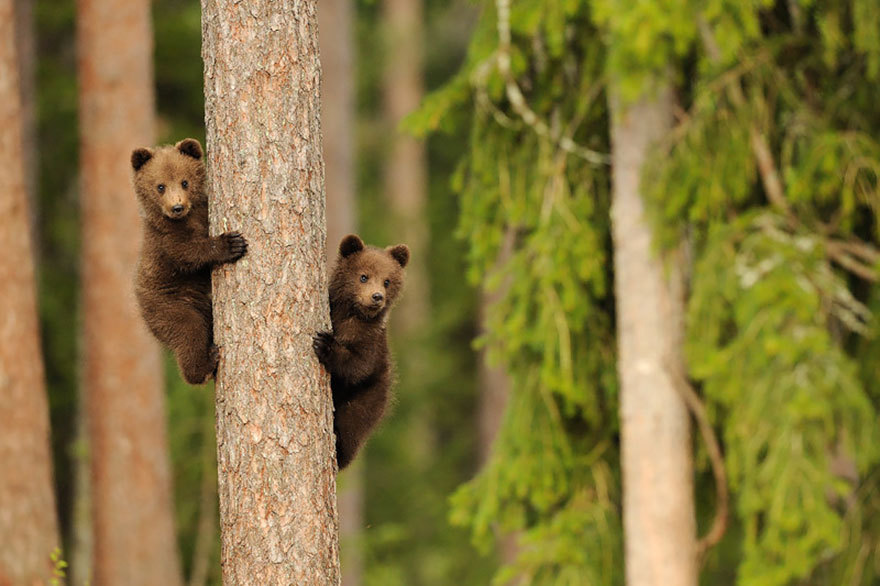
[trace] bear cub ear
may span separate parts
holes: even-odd
[[[131,163],[134,170],[137,171],[153,157],[153,154],[151,150],[147,148],[138,148],[133,151],[131,157]]]
[[[364,243],[357,235],[351,234],[341,240],[339,248],[339,252],[342,257],[347,257],[364,249]]]
[[[401,244],[392,247],[388,247],[386,250],[402,267],[406,266],[409,260],[410,253],[408,248],[405,244]]]
[[[196,139],[187,138],[177,143],[175,146],[180,153],[198,160],[202,159],[203,153],[201,145]]]

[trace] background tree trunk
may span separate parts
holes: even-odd
[[[140,224],[137,201],[131,185],[130,153],[135,147],[153,144],[154,110],[152,71],[152,38],[149,1],[78,0],[77,5],[77,40],[80,105],[80,136],[82,249],[84,386],[89,426],[94,532],[94,583],[98,585],[173,585],[182,583],[175,536],[162,371],[159,350],[142,320],[133,295],[133,275],[138,256]]]
[[[386,117],[392,139],[385,169],[385,189],[392,211],[399,240],[409,246],[413,263],[406,268],[406,291],[393,314],[396,336],[406,339],[422,331],[427,321],[430,299],[425,260],[429,233],[425,215],[427,195],[427,176],[424,144],[397,129],[400,121],[418,107],[423,96],[423,48],[424,32],[422,0],[383,0],[383,16],[385,31],[384,103]]]
[[[238,263],[217,268],[214,280],[215,341],[221,349],[216,395],[223,580],[231,584],[339,584],[336,503],[336,481],[329,378],[312,353],[312,334],[330,327],[326,282],[324,201],[320,117],[320,68],[318,60],[316,0],[257,0],[243,4],[202,0],[203,54],[205,69],[206,124],[211,190],[211,227],[213,234],[239,229],[249,241],[248,255]]]
[[[22,148],[22,119],[15,40],[14,9],[12,0],[0,0],[0,128],[0,161],[4,162],[0,176],[0,272],[0,423],[0,462],[4,463],[0,479],[0,585],[47,583],[52,573],[51,553],[60,546],[53,489],[48,410],[44,373],[39,340],[33,254]]]
[[[36,40],[33,10],[33,0],[14,0],[15,12],[15,29],[19,78],[19,86],[25,183],[29,204],[29,218],[31,226],[31,234],[34,245],[34,258],[39,256],[39,239],[37,218],[38,214],[38,158],[36,123],[36,105],[38,101],[36,94]]]
[[[652,232],[646,220],[640,188],[640,176],[648,149],[669,130],[672,120],[672,92],[665,89],[626,108],[615,97],[611,97],[613,165],[612,225],[618,329],[618,368],[621,384],[620,401],[626,577],[628,586],[689,586],[697,583],[693,477],[689,421],[686,407],[670,379],[670,360],[680,360],[683,335],[683,300],[679,266],[675,259],[661,260],[652,245]]]
[[[323,150],[325,167],[326,191],[327,261],[331,266],[337,257],[339,243],[344,236],[357,230],[355,147],[357,143],[356,120],[356,83],[354,65],[355,40],[353,23],[355,8],[354,0],[322,0],[318,4],[319,36],[323,79],[322,106]],[[338,488],[339,537],[341,556],[342,586],[358,586],[362,583],[363,565],[361,537],[363,525],[364,493],[362,460],[357,460],[341,476]]]

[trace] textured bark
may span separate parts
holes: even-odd
[[[320,0],[318,7],[320,52],[323,77],[322,98],[322,119],[326,190],[327,259],[332,264],[338,253],[338,246],[343,236],[356,231],[355,162],[355,148],[356,142],[354,48],[355,43],[353,26],[354,0]],[[339,538],[341,554],[342,586],[358,586],[362,583],[363,563],[361,536],[363,525],[363,467],[360,460],[347,468],[338,487]]]
[[[401,120],[418,107],[423,95],[423,11],[422,0],[383,0],[383,16],[385,37],[386,61],[383,87],[385,115],[390,128],[391,144],[385,168],[385,188],[397,230],[395,242],[404,242],[409,246],[413,263],[407,267],[406,292],[397,306],[392,317],[395,335],[405,339],[422,331],[427,321],[430,299],[425,260],[429,234],[425,214],[427,194],[427,177],[424,143],[399,131],[398,126]]]
[[[621,430],[626,576],[628,586],[688,586],[697,584],[695,525],[690,429],[687,409],[670,376],[669,360],[680,360],[683,331],[683,304],[680,272],[676,259],[661,260],[652,247],[652,231],[646,220],[640,188],[640,176],[648,149],[669,130],[672,120],[672,92],[668,89],[625,108],[612,97],[613,192],[612,215],[618,331]]]
[[[182,583],[176,546],[160,352],[142,320],[133,295],[133,271],[138,257],[140,224],[136,198],[131,185],[130,153],[135,147],[152,144],[154,135],[154,101],[152,87],[152,38],[149,1],[77,0],[77,44],[80,103],[81,220],[82,224],[83,381],[89,431],[94,538],[93,585],[173,585]]]
[[[22,144],[21,114],[12,0],[0,0],[0,128],[0,161],[4,162],[0,176],[0,267],[0,460],[4,469],[0,475],[0,585],[47,584],[52,573],[51,554],[59,543],[52,476],[48,410],[43,364],[40,351],[34,271],[34,255],[30,236]]]
[[[205,64],[206,122],[212,234],[239,229],[249,241],[248,255],[239,262],[214,269],[214,297],[215,339],[221,354],[216,387],[216,401],[223,579],[227,584],[305,584],[330,585],[339,583],[334,446],[329,378],[312,351],[312,334],[330,327],[326,280],[323,172],[320,119],[320,69],[318,60],[316,0],[259,0],[237,3],[202,0],[203,56]]]

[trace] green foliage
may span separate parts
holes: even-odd
[[[704,12],[710,39],[703,38],[697,77],[691,80],[689,109],[650,165],[646,177],[648,202],[661,248],[674,247],[687,236],[695,259],[688,310],[687,355],[692,377],[702,383],[707,404],[722,432],[735,508],[744,530],[738,584],[777,585],[817,580],[821,583],[859,583],[876,546],[876,525],[869,522],[879,456],[877,446],[877,396],[866,366],[878,324],[865,303],[872,288],[858,278],[876,269],[871,252],[877,240],[877,183],[880,146],[874,138],[877,121],[858,117],[876,51],[856,32],[863,27],[851,18],[866,8],[856,1],[788,3],[786,10],[764,11],[762,2]],[[763,173],[778,173],[785,204],[771,203],[757,165],[756,136],[771,149]],[[861,253],[862,270],[848,274],[854,257],[839,254],[841,244]],[[704,48],[713,41],[720,47],[720,56]]]
[[[66,579],[66,568],[68,567],[68,563],[63,559],[61,548],[55,548],[50,555],[50,559],[53,567],[50,582],[51,586],[58,586],[62,584],[65,577]]]
[[[727,466],[739,513],[746,526],[745,547],[740,579],[745,584],[775,585],[806,577],[829,551],[839,550],[843,521],[833,502],[848,495],[853,486],[833,473],[830,461],[836,449],[854,458],[860,474],[878,461],[876,413],[859,380],[856,362],[833,341],[832,323],[862,330],[868,313],[826,261],[821,240],[810,234],[789,234],[782,219],[758,211],[732,223],[712,227],[704,252],[696,265],[688,317],[687,355],[693,377],[703,381],[706,397],[723,411]]]
[[[558,136],[607,153],[606,112],[598,99],[605,56],[590,23],[586,1],[530,1],[511,3],[510,24],[512,34],[511,71],[536,117],[548,121],[549,133],[542,133],[510,103],[502,71],[498,67],[498,13],[489,2],[476,29],[465,64],[448,85],[431,95],[407,123],[416,132],[443,130],[470,123],[470,145],[452,182],[462,204],[457,233],[467,247],[468,279],[498,297],[487,309],[485,334],[476,343],[487,348],[490,361],[502,363],[513,383],[512,395],[491,458],[475,479],[461,487],[451,499],[453,524],[471,528],[475,543],[485,552],[503,532],[517,534],[521,546],[513,563],[496,574],[494,584],[522,575],[529,584],[614,584],[620,579],[619,487],[615,433],[616,374],[610,296],[607,168],[594,166],[562,149]]]

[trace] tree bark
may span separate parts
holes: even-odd
[[[687,409],[670,376],[669,360],[680,360],[683,335],[683,299],[679,265],[676,258],[660,259],[652,246],[652,231],[645,217],[639,180],[648,149],[670,129],[672,120],[672,94],[668,87],[625,108],[615,96],[615,86],[611,86],[613,166],[612,226],[618,330],[623,491],[623,509],[625,540],[626,580],[629,586],[697,585],[695,525],[690,430]]]
[[[94,534],[93,583],[97,585],[180,585],[181,573],[176,544],[161,362],[158,346],[145,327],[134,298],[132,276],[139,252],[140,216],[131,184],[130,152],[136,147],[153,144],[154,136],[154,105],[152,71],[152,38],[149,1],[77,0],[77,44],[80,103],[81,220],[82,224],[83,383],[88,413]]]
[[[323,150],[324,155],[326,186],[327,260],[332,265],[338,254],[338,245],[344,236],[356,231],[355,163],[356,127],[356,83],[354,65],[354,48],[355,42],[353,26],[354,0],[321,0],[318,4],[319,36],[323,77],[322,104]],[[341,555],[342,586],[358,586],[362,583],[363,563],[361,540],[364,501],[363,480],[364,468],[360,460],[347,468],[338,487],[339,536]]]
[[[12,0],[0,0],[0,126],[0,161],[4,162],[0,176],[0,271],[0,423],[0,460],[3,464],[3,472],[0,476],[0,585],[47,584],[52,574],[51,553],[60,546],[53,488],[47,395],[39,338],[34,270],[34,254],[30,234],[22,142],[22,126],[18,66],[15,44],[14,8]]]
[[[324,185],[320,121],[320,68],[318,60],[316,0],[255,0],[244,4],[202,0],[203,56],[205,67],[206,123],[209,168],[212,234],[239,229],[249,241],[248,255],[239,262],[217,268],[214,274],[215,339],[221,354],[216,387],[216,403],[223,580],[229,584],[339,584],[334,445],[329,377],[315,358],[311,343],[315,331],[330,329],[326,282]]]

